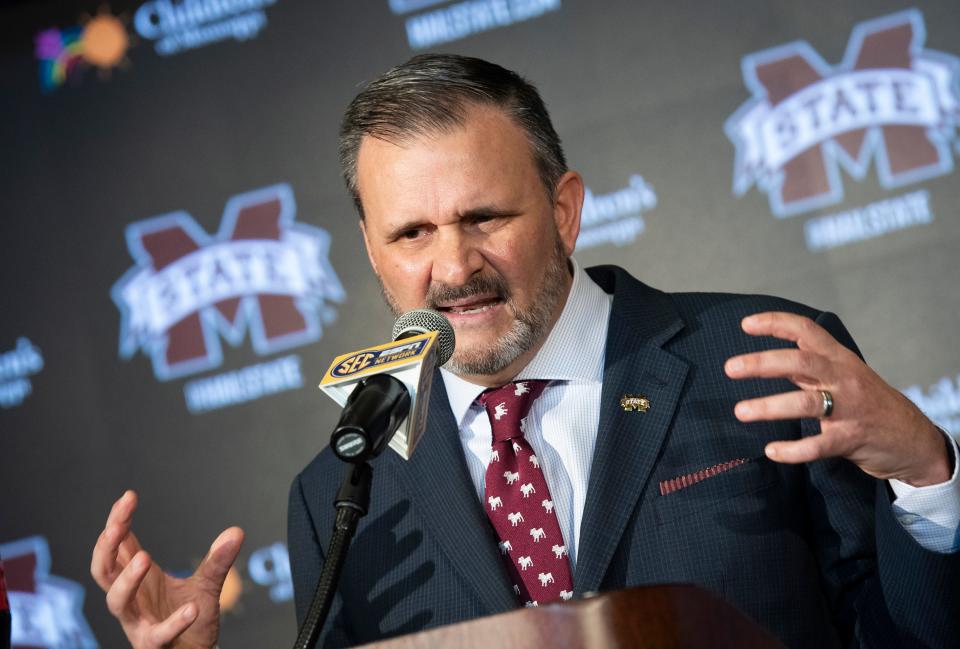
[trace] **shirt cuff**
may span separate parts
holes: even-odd
[[[895,479],[888,480],[896,497],[892,504],[894,515],[907,532],[923,547],[929,550],[941,553],[951,553],[960,550],[960,462],[960,451],[955,440],[945,432],[954,458],[952,476],[947,481],[940,484],[916,487]]]

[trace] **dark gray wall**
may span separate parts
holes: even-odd
[[[907,5],[897,2],[594,2],[580,1],[440,2],[399,15],[390,11],[416,2],[338,3],[280,0],[242,14],[260,26],[255,35],[160,56],[153,40],[135,32],[142,1],[109,3],[131,41],[122,62],[105,73],[82,63],[60,84],[43,91],[35,38],[43,30],[85,25],[101,4],[97,2],[17,3],[0,10],[0,208],[0,402],[0,551],[11,563],[49,547],[50,573],[87,588],[82,611],[100,646],[120,646],[122,636],[88,574],[89,556],[111,502],[129,487],[142,497],[135,529],[156,558],[170,571],[190,571],[220,528],[239,523],[248,533],[237,571],[239,595],[224,618],[222,647],[273,647],[295,637],[292,607],[284,590],[285,503],[289,481],[324,445],[338,409],[314,387],[334,355],[386,339],[391,321],[362,250],[353,209],[339,178],[334,145],[340,114],[360,84],[413,54],[408,33],[425,39],[427,21],[450,31],[467,26],[479,32],[429,48],[485,57],[517,70],[537,83],[549,106],[572,166],[582,172],[594,196],[591,239],[576,253],[582,265],[616,262],[658,288],[773,293],[840,313],[874,367],[956,433],[960,433],[960,349],[954,342],[960,298],[958,184],[954,167],[960,11],[952,0]],[[326,282],[300,295],[303,312],[326,318],[321,335],[303,343],[260,350],[242,327],[215,366],[162,381],[145,353],[119,354],[122,320],[110,290],[136,264],[124,234],[130,224],[181,210],[214,238],[230,197],[279,184],[286,184],[295,202],[295,222],[320,228],[330,236]],[[743,76],[753,54],[798,41],[808,42],[807,62],[822,57],[824,118],[840,124],[866,105],[863,96],[837,108],[836,77],[903,62],[902,100],[863,128],[817,139],[787,167],[771,168],[809,196],[817,169],[834,170],[842,198],[778,219],[768,194],[754,184],[740,197],[733,190],[736,149],[724,126],[754,95]],[[185,399],[186,384],[291,356],[282,375],[261,375],[261,383],[288,388],[255,400],[192,415]],[[795,48],[766,54],[770,84],[796,92],[809,84]],[[837,166],[838,142],[851,142],[865,134],[864,164]],[[843,62],[858,24],[881,46]],[[916,170],[933,142],[941,145],[938,170]],[[877,171],[884,154],[908,171],[892,179]],[[813,248],[804,231],[816,227],[832,236]],[[898,42],[896,28],[913,28],[913,52]],[[811,117],[795,110],[793,128]],[[322,268],[323,253],[302,268]],[[891,126],[892,120],[909,118],[913,127]],[[888,23],[863,23],[895,13]]]

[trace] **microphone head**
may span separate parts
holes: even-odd
[[[401,315],[395,322],[392,332],[392,338],[395,340],[432,331],[438,331],[437,346],[438,365],[443,365],[449,360],[455,350],[455,335],[453,327],[445,317],[436,310],[424,308],[409,311]]]

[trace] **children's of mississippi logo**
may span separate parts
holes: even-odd
[[[275,4],[278,0],[148,0],[137,9],[134,18],[134,26],[138,34],[144,38],[155,42],[155,51],[162,56],[172,55],[230,39],[245,41],[255,37],[266,27],[267,19],[264,8]]]
[[[25,337],[17,338],[16,346],[11,350],[0,353],[0,408],[8,408],[19,406],[32,391],[32,384],[30,376],[36,374],[43,369],[44,361],[40,350]]]
[[[234,196],[227,201],[218,235],[210,237],[187,212],[174,212],[134,223],[126,228],[127,246],[136,263],[112,288],[112,297],[122,313],[120,355],[128,359],[140,350],[151,358],[157,379],[166,380],[218,367],[222,361],[221,336],[234,346],[241,344],[248,332],[255,352],[264,355],[314,342],[321,337],[323,324],[334,321],[336,313],[331,303],[342,303],[345,293],[328,260],[329,234],[320,228],[294,222],[296,209],[292,189],[285,183]]]
[[[953,168],[953,150],[960,107],[957,85],[960,78],[960,59],[953,55],[923,49],[926,32],[921,12],[908,10],[855,25],[841,64],[831,67],[807,42],[797,41],[745,56],[742,62],[743,80],[754,96],[729,118],[724,129],[737,148],[733,192],[742,196],[754,185],[767,194],[775,216],[786,217],[839,202],[844,198],[840,167],[857,179],[864,178],[872,162],[882,187],[893,188],[949,173]]]

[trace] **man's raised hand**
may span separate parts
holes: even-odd
[[[895,478],[915,486],[934,485],[950,478],[950,458],[943,434],[905,396],[885,382],[853,352],[838,342],[826,330],[811,319],[790,313],[768,312],[743,318],[742,329],[752,336],[771,336],[796,343],[797,348],[772,350],[732,357],[726,362],[725,371],[732,378],[784,378],[795,384],[800,390],[739,402],[735,407],[735,417],[744,422],[804,418],[820,418],[821,434],[797,440],[771,442],[764,451],[771,460],[787,463],[801,463],[829,457],[845,457],[872,476],[883,479]],[[827,391],[833,400],[832,412],[824,418],[824,397],[821,391]]]
[[[193,574],[185,579],[175,578],[163,572],[142,548],[131,529],[132,517],[137,505],[137,495],[128,490],[113,506],[93,552],[91,567],[92,576],[105,592],[108,609],[119,620],[128,639],[135,649],[157,649],[167,647],[209,649],[216,645],[219,632],[219,595],[228,572],[239,552],[244,532],[236,526],[223,531],[212,544],[206,556]]]

